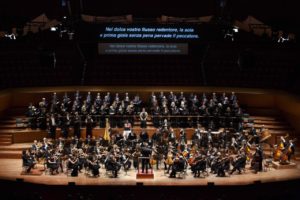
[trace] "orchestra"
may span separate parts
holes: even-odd
[[[29,166],[29,170],[37,163],[43,163],[52,175],[65,171],[66,173],[71,172],[71,176],[78,176],[83,170],[94,177],[99,177],[101,165],[107,172],[111,171],[113,177],[117,177],[122,167],[125,172],[138,169],[141,164],[141,173],[149,173],[149,169],[160,170],[160,165],[164,165],[164,172],[172,178],[176,177],[177,172],[190,172],[195,177],[212,174],[221,177],[227,177],[233,175],[236,170],[239,174],[246,170],[246,165],[250,164],[255,173],[262,171],[264,155],[261,143],[270,137],[270,133],[263,126],[261,130],[256,130],[253,125],[246,132],[243,128],[243,124],[241,110],[234,92],[228,98],[224,92],[220,98],[214,92],[211,97],[204,93],[202,95],[192,94],[187,99],[182,92],[178,97],[172,92],[166,97],[162,91],[157,98],[155,92],[151,94],[149,107],[139,107],[143,104],[138,95],[134,96],[135,101],[131,101],[128,92],[123,99],[117,92],[114,99],[108,91],[103,100],[98,92],[94,102],[90,91],[82,103],[79,91],[76,91],[73,104],[66,92],[61,105],[55,92],[49,105],[44,97],[37,108],[31,104],[28,108],[29,125],[33,128],[38,127],[40,118],[44,116],[49,129],[50,136],[41,142],[35,140],[31,148],[31,162],[26,153],[22,157],[23,161]],[[286,140],[286,137],[281,137],[281,143],[275,149],[273,154],[274,160],[288,163],[295,151],[294,140]],[[97,124],[101,127],[121,126],[123,133],[118,131],[112,132],[110,127],[109,139],[92,135],[93,129]],[[147,131],[147,122],[150,118],[157,130],[150,136]],[[136,120],[141,122],[141,132],[137,135],[132,128]],[[195,130],[190,140],[187,136],[186,130],[189,126]],[[62,129],[62,137],[55,139],[57,127]],[[84,125],[86,129],[86,138],[81,138],[81,129]],[[174,130],[174,126],[180,129],[177,135]],[[73,135],[69,134],[71,129],[75,131]],[[106,119],[109,124],[105,124]]]

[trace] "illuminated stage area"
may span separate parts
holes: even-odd
[[[289,199],[297,199],[299,181],[300,175],[299,162],[297,162],[298,167],[295,169],[286,169],[276,170],[272,168],[257,174],[247,170],[241,174],[234,174],[227,177],[216,177],[214,174],[204,178],[194,178],[189,170],[184,178],[169,178],[161,171],[154,171],[154,179],[150,180],[136,180],[136,170],[128,170],[127,174],[121,171],[118,178],[109,178],[110,174],[106,174],[105,170],[101,169],[100,177],[95,178],[86,176],[84,173],[80,173],[78,177],[71,177],[63,173],[56,175],[51,175],[42,173],[42,175],[19,175],[22,170],[22,164],[20,159],[1,159],[0,185],[3,190],[1,193],[10,199],[18,199],[25,196],[29,199],[35,199],[40,198],[48,200],[55,199],[61,200],[70,199],[100,199],[111,199],[115,200],[126,199],[157,199],[161,200],[170,198],[175,199],[183,199],[187,198],[194,199],[220,199],[225,200],[240,199],[241,194],[245,200],[256,199],[261,199],[268,200],[288,198]],[[38,165],[38,169],[43,167]]]
[[[137,171],[131,168],[127,173],[121,170],[117,178],[112,178],[112,174],[106,171],[103,166],[100,170],[100,177],[94,177],[90,174],[86,174],[85,170],[82,170],[82,173],[79,173],[78,177],[72,177],[65,172],[59,172],[59,174],[51,175],[50,176],[49,171],[45,173],[43,165],[37,165],[37,169],[33,170],[40,170],[42,173],[35,175],[21,175],[22,169],[22,164],[21,159],[1,159],[0,168],[1,168],[0,179],[9,180],[23,179],[25,182],[30,183],[50,185],[67,185],[71,182],[73,182],[77,185],[104,185],[109,186],[114,185],[119,186],[121,185],[134,186],[138,183],[142,183],[146,186],[207,186],[210,182],[217,186],[236,185],[250,185],[256,182],[266,183],[300,179],[300,173],[299,162],[296,160],[297,167],[293,169],[279,169],[277,170],[270,166],[263,171],[256,174],[247,166],[245,171],[240,174],[236,172],[231,175],[226,174],[226,177],[217,177],[216,174],[209,174],[208,176],[197,178],[199,177],[194,178],[190,170],[188,169],[186,174],[180,175],[177,174],[177,178],[169,178],[169,175],[164,173],[164,170],[158,170],[154,169],[154,179],[136,179],[136,175]]]

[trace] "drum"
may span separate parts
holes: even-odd
[[[271,137],[271,132],[270,134],[269,130],[265,130],[261,133],[261,137],[260,142],[264,142],[265,141]]]

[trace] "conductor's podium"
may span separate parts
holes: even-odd
[[[154,179],[154,177],[153,168],[148,168],[147,172],[145,168],[143,173],[142,170],[142,168],[140,166],[142,159],[146,159],[150,160],[150,158],[148,157],[139,157],[138,160],[138,168],[136,176],[136,179]],[[150,167],[150,164],[149,165]]]

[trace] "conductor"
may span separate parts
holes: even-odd
[[[149,161],[150,157],[150,156],[152,152],[151,148],[148,145],[148,143],[144,142],[142,149],[141,147],[142,159],[142,173],[144,173],[146,167],[146,174],[148,174]]]

